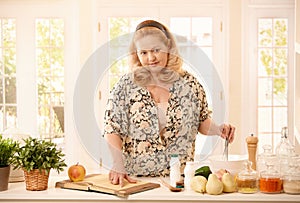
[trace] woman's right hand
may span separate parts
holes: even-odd
[[[114,170],[110,170],[109,175],[109,180],[112,184],[117,185],[121,185],[119,186],[123,187],[125,183],[124,180],[128,181],[130,183],[136,183],[137,181],[131,178],[128,174],[124,173],[121,173]]]

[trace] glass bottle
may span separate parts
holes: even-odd
[[[174,187],[176,187],[176,182],[181,180],[180,162],[178,155],[179,154],[171,154],[170,165],[170,184]]]
[[[288,159],[291,154],[293,150],[293,146],[291,144],[288,139],[288,128],[283,126],[281,134],[281,139],[276,148],[276,155],[279,163],[278,168],[278,170],[281,176],[283,176],[285,171],[286,172],[289,168],[288,167]]]
[[[273,163],[267,163],[267,168],[266,170],[261,172],[260,174],[259,185],[260,192],[265,193],[280,193],[282,190],[282,180],[280,176],[280,174],[275,168]]]
[[[298,155],[294,156],[289,159],[289,169],[285,175],[284,174],[283,183],[283,190],[285,193],[292,194],[300,194],[300,156]]]
[[[250,161],[245,161],[243,170],[238,173],[236,181],[237,183],[237,189],[239,193],[254,193],[258,191],[258,175],[256,171],[252,169],[252,162]]]

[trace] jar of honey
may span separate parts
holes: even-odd
[[[267,163],[267,168],[266,170],[261,172],[260,174],[259,185],[260,192],[265,193],[281,193],[283,189],[282,180],[280,176],[280,173],[274,168],[274,164],[272,163]]]
[[[256,171],[252,169],[252,162],[250,161],[245,161],[244,163],[244,167],[242,171],[238,173],[238,175],[236,181],[237,185],[237,189],[239,193],[254,193],[258,191],[258,176]]]

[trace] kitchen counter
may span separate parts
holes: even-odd
[[[68,178],[64,177],[58,177],[50,176],[49,180],[48,189],[44,191],[27,191],[25,187],[25,182],[13,183],[9,183],[9,187],[7,191],[0,192],[0,202],[58,202],[56,203],[65,202],[136,202],[145,202],[149,203],[154,202],[208,202],[268,202],[300,202],[300,195],[291,195],[283,193],[281,194],[264,194],[259,192],[254,194],[226,193],[219,195],[202,194],[191,191],[185,191],[177,193],[171,192],[163,186],[159,188],[130,195],[128,198],[122,198],[112,195],[100,193],[55,188],[55,183]],[[143,178],[143,180],[154,182],[157,182],[157,179],[150,178],[148,179]]]

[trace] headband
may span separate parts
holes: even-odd
[[[161,24],[155,21],[150,21],[148,22],[139,24],[136,28],[136,32],[137,31],[145,27],[153,27],[157,28],[163,32],[167,38],[169,38],[168,33],[164,26]]]

